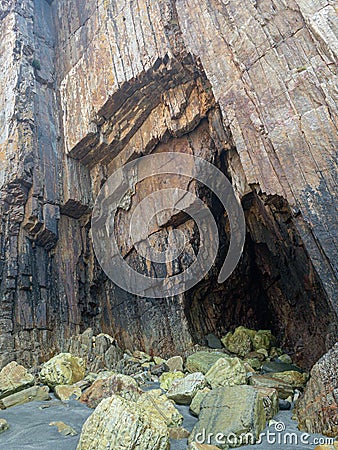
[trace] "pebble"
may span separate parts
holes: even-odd
[[[9,425],[7,421],[4,419],[0,419],[0,434],[4,432],[9,429]]]

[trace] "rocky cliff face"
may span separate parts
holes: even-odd
[[[195,342],[201,343],[209,332],[221,334],[236,325],[273,329],[285,348],[294,353],[294,360],[310,367],[337,339],[337,246],[334,185],[336,176],[337,94],[335,90],[337,47],[333,26],[336,14],[332,1],[280,1],[160,0],[119,1],[101,0],[0,0],[0,59],[3,70],[0,79],[0,283],[0,366],[14,359],[34,364],[62,347],[66,338],[89,327],[114,335],[121,346],[166,354],[179,353]],[[225,283],[217,285],[217,272],[229,241],[229,220],[210,193],[195,185],[191,188],[204,200],[217,218],[221,245],[217,262],[208,277],[187,293],[164,299],[138,298],[115,287],[102,272],[93,253],[90,220],[94,200],[108,176],[125,163],[142,155],[172,150],[202,157],[216,165],[228,176],[242,202],[247,222],[247,237],[244,254],[235,272]],[[143,267],[134,247],[128,245],[127,226],[131,212],[149,190],[159,188],[163,180],[157,179],[139,185],[131,197],[131,210],[118,213],[118,242],[130,264],[148,274],[153,268]],[[171,228],[179,228],[190,242],[178,264],[182,271],[198,245],[194,223],[186,217],[175,217],[152,232],[166,245]]]

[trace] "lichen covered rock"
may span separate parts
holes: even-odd
[[[82,358],[76,357],[68,353],[62,353],[57,355],[44,364],[40,373],[40,380],[45,384],[53,388],[58,385],[70,385],[82,380],[85,376],[86,366],[85,362]]]
[[[197,392],[205,387],[206,381],[204,376],[201,372],[198,372],[187,375],[185,378],[174,380],[170,388],[167,393],[167,397],[175,401],[175,403],[189,405]]]
[[[196,442],[206,443],[206,440],[203,441],[203,436],[211,435],[210,443],[224,449],[228,448],[228,438],[238,437],[237,446],[243,436],[250,433],[252,434],[252,440],[255,441],[266,425],[266,415],[262,399],[258,394],[257,390],[250,386],[229,386],[214,389],[208,393],[202,403],[199,419],[192,432],[189,439],[189,443]]]
[[[204,399],[210,390],[210,389],[206,387],[206,388],[203,389],[198,391],[194,397],[190,405],[189,409],[192,414],[196,416],[198,416],[200,412],[201,404]]]
[[[186,362],[185,366],[186,370],[192,373],[195,372],[200,372],[206,374],[210,368],[214,365],[217,360],[221,358],[224,358],[225,354],[220,352],[213,352],[199,351],[188,356]]]
[[[76,399],[76,400],[80,398],[82,394],[81,388],[77,386],[73,385],[57,385],[54,390],[55,394],[55,396],[61,400],[62,401],[67,401],[71,399]]]
[[[159,379],[161,389],[165,390],[169,390],[174,380],[182,378],[184,378],[184,374],[185,373],[177,371],[179,372],[166,372],[161,375]]]
[[[20,365],[13,361],[7,365],[1,370],[0,375],[0,399],[10,395],[14,394],[19,391],[23,390],[33,385],[35,380],[33,375],[29,373],[26,368]]]
[[[116,395],[103,400],[84,424],[77,449],[78,450],[120,450],[124,449],[147,450],[169,450],[169,436],[168,429],[165,422],[148,414],[141,406]]]
[[[247,372],[244,363],[237,357],[232,358],[228,357],[226,358],[222,358],[216,361],[216,363],[209,370],[206,375],[206,381],[210,384],[212,388],[223,386],[243,385],[247,383]]]
[[[140,396],[137,402],[140,407],[153,417],[156,417],[160,420],[164,421],[168,427],[179,427],[183,421],[183,417],[180,413],[175,407],[173,401],[169,399],[162,391],[161,389],[156,389],[144,393]]]

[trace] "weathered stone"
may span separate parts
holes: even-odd
[[[152,359],[152,357],[146,353],[138,350],[133,352],[133,356],[137,361],[138,359],[141,363],[150,362]]]
[[[256,441],[261,431],[265,428],[266,422],[266,414],[264,409],[263,402],[256,389],[250,386],[233,386],[229,387],[223,387],[214,389],[208,393],[201,406],[201,410],[199,416],[199,420],[195,426],[189,438],[189,442],[193,442],[210,443],[218,446],[222,449],[228,449],[227,438],[238,439],[237,446],[239,445],[239,439],[245,435],[247,439],[250,433],[250,439],[247,443],[252,443]],[[206,442],[206,437],[211,432],[211,437],[210,442]],[[218,434],[218,433],[220,433],[220,440]]]
[[[223,348],[221,340],[216,336],[212,333],[211,333],[206,336],[206,338],[208,347],[212,348],[213,349],[221,349]]]
[[[292,364],[275,361],[268,361],[264,363],[262,367],[262,371],[265,373],[269,373],[285,372],[294,371],[301,372],[302,374],[303,370],[302,369]]]
[[[204,444],[200,444],[195,442],[189,443],[188,450],[217,450],[221,447],[217,447],[213,445]]]
[[[102,401],[102,399],[110,397],[112,394],[116,394],[130,401],[136,401],[142,393],[138,386],[136,381],[130,376],[119,374],[115,374],[111,376],[97,379],[80,397],[80,402],[85,404],[91,408],[96,408],[98,404]]]
[[[338,448],[338,441],[337,441],[332,445],[320,445],[316,446],[314,450],[337,450]]]
[[[84,360],[67,353],[62,353],[55,356],[43,365],[40,374],[40,380],[44,383],[53,388],[57,385],[73,384],[83,379],[85,375],[86,366]]]
[[[159,379],[161,389],[166,390],[166,391],[169,390],[174,380],[182,378],[184,378],[184,373],[182,372],[166,372],[162,374]]]
[[[97,450],[114,450],[120,447],[122,442],[125,447],[133,448],[159,450],[169,450],[169,436],[168,429],[164,421],[150,415],[138,405],[119,396],[114,395],[111,397],[103,400],[84,424],[77,450],[90,450],[94,448]]]
[[[180,356],[175,356],[169,359],[165,362],[170,372],[181,371],[182,373],[183,369],[183,358]]]
[[[283,354],[278,357],[278,359],[279,361],[285,364],[292,364],[292,359],[289,355],[285,354]]]
[[[168,427],[177,427],[181,425],[183,421],[183,417],[175,407],[173,401],[168,399],[168,397],[159,389],[155,389],[142,394],[137,401],[137,404],[148,413],[151,417],[155,417],[162,421],[164,421]]]
[[[232,358],[228,357],[226,358],[222,358],[216,361],[216,362],[210,369],[206,374],[206,381],[210,384],[212,388],[223,386],[230,386],[247,384],[247,372],[243,362],[237,357]]]
[[[312,369],[310,374],[310,378],[305,389],[304,394],[299,400],[296,406],[296,413],[298,420],[300,429],[312,433],[320,433],[335,438],[338,434],[338,374],[338,343],[316,363]]]
[[[238,355],[243,357],[251,351],[253,347],[253,340],[255,336],[256,332],[253,330],[240,326],[232,333],[230,332],[224,337],[222,338],[222,342],[225,347],[231,352]]]
[[[283,381],[286,383],[290,384],[293,388],[303,388],[305,385],[308,379],[308,374],[295,371],[287,371],[285,372],[269,373],[269,376]]]
[[[61,421],[55,421],[57,422],[52,422],[48,425],[52,426],[56,426],[58,430],[58,432],[64,436],[75,436],[78,434],[76,430],[70,426]]]
[[[27,403],[33,401],[43,401],[50,400],[49,392],[49,388],[46,386],[34,386],[15,393],[0,400],[0,409],[3,409],[18,405]]]
[[[258,395],[262,398],[264,407],[266,414],[267,420],[271,419],[278,413],[279,409],[279,402],[278,393],[276,389],[270,388],[257,387],[256,390],[257,388]]]
[[[166,362],[165,359],[162,358],[157,356],[154,356],[153,359],[155,363],[155,365],[161,365],[165,363]]]
[[[276,342],[276,338],[273,336],[271,331],[269,330],[260,330],[255,333],[255,334],[252,342],[254,350],[262,349],[263,348],[267,350],[268,351],[274,346]]]
[[[15,362],[11,362],[1,370],[0,375],[0,399],[15,393],[28,387],[33,385],[35,381],[34,376],[29,373],[23,366],[19,365]]]
[[[197,392],[205,387],[206,381],[204,376],[201,372],[197,372],[188,375],[181,379],[174,380],[167,392],[167,397],[172,400],[173,400],[178,404],[182,404],[189,405]]]
[[[186,439],[189,437],[190,433],[189,431],[182,427],[178,427],[174,428],[169,428],[169,435],[170,439],[177,440]]]
[[[9,429],[9,425],[7,421],[4,419],[0,419],[0,434],[1,434],[7,430]]]
[[[254,375],[249,379],[250,385],[257,387],[272,388],[277,390],[279,398],[286,399],[290,396],[293,396],[294,391],[292,386],[288,383],[287,383],[282,380],[275,378],[273,378],[267,375]]]
[[[200,372],[206,374],[208,371],[214,364],[217,360],[225,357],[224,353],[216,352],[209,352],[201,351],[192,354],[188,356],[186,362],[185,366],[186,370],[192,373],[195,372]]]
[[[205,388],[203,389],[198,391],[192,400],[192,401],[189,408],[191,413],[196,416],[198,416],[200,412],[201,404],[204,399],[210,390],[209,388]]]
[[[75,385],[57,385],[54,390],[55,396],[61,400],[62,401],[67,401],[72,399],[76,399],[77,400],[81,397],[82,393],[82,391],[80,387]]]

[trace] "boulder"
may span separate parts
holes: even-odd
[[[80,387],[75,385],[59,385],[54,388],[55,395],[56,397],[62,401],[67,401],[71,399],[75,399],[77,400],[81,397],[82,393],[82,391]]]
[[[205,387],[206,381],[204,375],[200,372],[190,374],[183,378],[179,379],[173,381],[170,388],[167,393],[167,397],[176,402],[174,403],[187,405],[190,404],[197,392]]]
[[[169,433],[165,422],[147,413],[140,405],[116,395],[103,400],[84,424],[78,445],[76,450],[106,450],[131,449],[154,450],[169,450]]]
[[[137,404],[149,414],[153,417],[157,417],[158,419],[163,421],[169,427],[179,427],[183,421],[183,417],[175,407],[173,401],[168,399],[161,389],[156,389],[144,393],[138,398]]]
[[[286,383],[290,384],[293,388],[303,388],[305,385],[308,379],[308,374],[304,373],[301,373],[297,371],[287,371],[285,372],[269,373],[269,377],[276,378],[285,382]]]
[[[281,379],[273,378],[267,375],[254,375],[249,379],[249,383],[253,386],[258,387],[272,388],[277,390],[279,398],[286,399],[293,396],[294,390],[290,384],[285,382]]]
[[[7,421],[4,419],[0,419],[0,434],[1,434],[7,430],[9,429],[9,425]]]
[[[255,442],[266,425],[266,414],[264,408],[263,401],[256,389],[250,386],[245,385],[241,386],[231,386],[216,388],[209,392],[202,403],[198,421],[193,430],[189,439],[190,443],[195,442],[203,444],[211,444],[224,449],[228,449],[228,443],[232,446],[237,446]]]
[[[211,333],[206,336],[207,346],[213,349],[222,349],[223,347],[221,340],[216,336],[212,333]]]
[[[49,392],[49,388],[46,386],[34,386],[29,388],[15,393],[0,400],[0,409],[6,409],[10,407],[19,405],[27,403],[33,401],[45,401],[50,400]]]
[[[206,387],[206,388],[203,389],[198,391],[192,400],[192,401],[189,408],[190,411],[193,415],[198,416],[200,412],[201,404],[204,399],[210,390],[210,389]]]
[[[310,374],[310,378],[305,389],[304,394],[299,400],[296,406],[296,413],[298,420],[300,429],[312,433],[320,433],[330,437],[338,437],[338,342],[334,347],[319,360],[313,367]]]
[[[247,373],[243,361],[236,357],[233,358],[229,357],[225,357],[217,360],[215,364],[209,370],[206,375],[206,379],[212,388],[223,386],[229,386],[247,384]]]
[[[170,372],[180,371],[181,373],[183,370],[183,358],[180,356],[174,356],[166,361],[166,363],[165,363],[168,368]]]
[[[46,384],[50,387],[53,388],[58,385],[71,385],[81,380],[85,377],[86,365],[84,360],[69,353],[62,353],[55,356],[43,365],[40,374],[40,379],[42,383]]]
[[[184,378],[184,373],[182,372],[166,372],[162,374],[159,379],[161,389],[165,390],[169,390],[174,380],[181,378]]]
[[[259,396],[261,397],[263,401],[263,405],[266,413],[267,420],[270,420],[278,413],[279,409],[279,402],[278,393],[276,389],[270,388],[259,387],[255,389],[257,390]]]
[[[33,385],[35,381],[33,374],[28,373],[27,369],[13,361],[11,362],[2,369],[0,373],[0,399],[13,394],[17,392],[25,389]]]
[[[230,332],[224,337],[221,340],[223,344],[230,352],[238,355],[243,357],[251,351],[253,347],[253,340],[255,336],[256,332],[253,330],[241,326],[237,328],[233,333]]]
[[[224,358],[225,354],[220,352],[215,352],[199,351],[188,356],[185,364],[186,370],[192,373],[195,372],[200,372],[206,374],[210,368],[214,365],[217,360],[221,358]]]
[[[96,408],[102,400],[109,397],[113,394],[118,395],[128,400],[137,401],[142,393],[138,386],[136,381],[130,376],[119,374],[115,374],[107,378],[100,378],[95,381],[90,388],[89,388],[80,396],[80,402],[85,404],[91,408]]]

